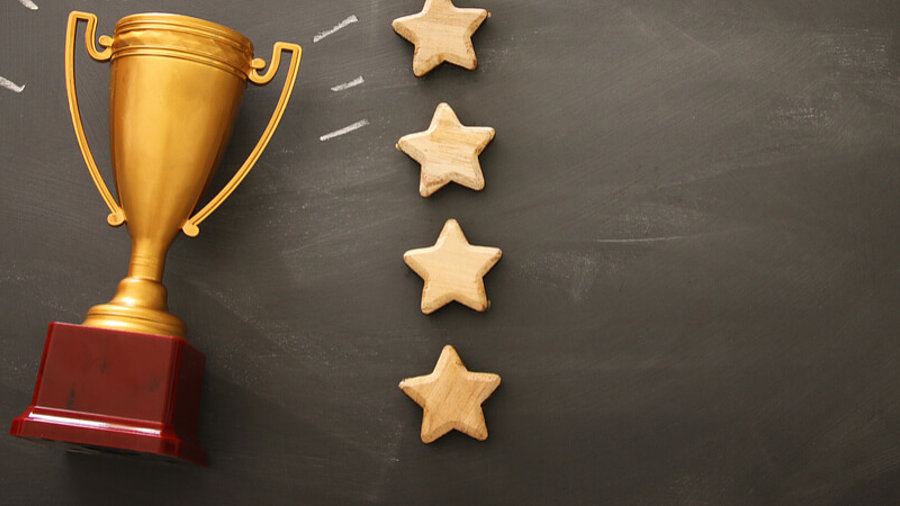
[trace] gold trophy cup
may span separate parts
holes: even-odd
[[[181,15],[154,13],[130,15],[117,22],[113,37],[101,36],[95,45],[96,15],[76,11],[69,14],[65,50],[66,88],[76,137],[90,174],[110,212],[107,222],[114,227],[126,222],[133,243],[128,273],[110,302],[91,307],[82,326],[51,323],[32,405],[13,424],[14,435],[161,454],[205,463],[205,453],[194,440],[204,357],[184,340],[185,324],[168,311],[166,288],[161,284],[166,253],[179,230],[192,237],[199,233],[198,225],[230,195],[250,171],[271,138],[285,110],[298,73],[302,48],[295,44],[276,42],[268,69],[263,59],[253,58],[253,44],[240,33],[218,24]],[[269,123],[247,159],[221,191],[196,214],[191,215],[219,163],[232,130],[247,81],[263,86],[272,80],[279,68],[282,51],[292,52],[284,87]],[[87,21],[85,40],[88,53],[96,61],[110,61],[110,143],[118,203],[112,195],[97,168],[84,133],[75,88],[74,57],[78,21]],[[165,395],[142,391],[135,378],[169,385]],[[83,365],[98,362],[97,372]],[[159,355],[159,363],[153,363],[154,353]],[[71,385],[81,385],[81,394]]]
[[[111,213],[106,221],[115,227],[126,221],[133,242],[128,277],[121,281],[117,293],[111,302],[91,308],[83,325],[112,329],[184,337],[185,324],[167,310],[166,290],[161,282],[166,253],[178,230],[196,237],[199,224],[233,192],[251,169],[269,141],[285,109],[297,75],[301,50],[296,44],[275,43],[272,64],[263,76],[257,72],[266,65],[262,59],[253,59],[253,46],[245,36],[224,26],[185,16],[166,14],[138,14],[125,17],[117,23],[113,38],[100,37],[99,43],[105,50],[97,51],[93,43],[97,17],[87,13],[70,13],[66,49],[66,83],[73,123],[81,151],[93,179]],[[197,215],[190,216],[225,150],[247,81],[262,85],[268,83],[278,70],[282,49],[294,52],[283,92],[263,136],[231,181]],[[110,93],[110,142],[119,203],[112,197],[98,170],[83,133],[75,88],[74,69],[75,26],[80,19],[87,20],[86,41],[88,52],[97,61],[111,60]]]

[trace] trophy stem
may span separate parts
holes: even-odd
[[[129,265],[128,277],[148,280],[152,281],[161,282],[165,263],[165,257],[168,247],[161,248],[149,244],[149,241],[142,241],[134,240],[132,243],[132,250]],[[163,293],[162,306],[166,307],[165,297],[166,293]]]
[[[119,283],[116,294],[110,302],[92,307],[88,312],[83,325],[108,329],[180,337],[184,338],[186,329],[183,321],[169,313],[167,303],[167,290],[161,282],[167,246],[161,247],[149,241],[133,240],[133,244],[128,276]]]

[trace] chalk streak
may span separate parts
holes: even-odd
[[[353,23],[355,23],[359,21],[355,15],[351,15],[332,28],[328,30],[323,31],[313,37],[313,43],[316,43],[326,37]]]
[[[22,5],[31,10],[38,10],[39,7],[32,1],[30,0],[19,0]]]
[[[321,136],[320,136],[319,140],[323,142],[328,140],[348,133],[363,127],[369,125],[369,120],[363,119],[345,127],[340,129]]]
[[[641,238],[634,238],[612,239],[597,239],[593,241],[596,243],[608,243],[617,244],[640,243],[646,243],[670,241],[690,238],[694,236],[679,236],[674,236],[651,237]]]
[[[365,83],[364,77],[360,76],[351,81],[344,83],[331,87],[332,92],[336,92],[340,91]]]
[[[25,89],[25,85],[18,85],[11,81],[1,76],[0,77],[0,86],[1,86],[10,90],[17,93],[21,93]]]

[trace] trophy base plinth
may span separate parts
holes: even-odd
[[[196,435],[205,357],[185,340],[177,337],[144,334],[51,322],[45,346],[31,405],[13,421],[9,434],[20,437],[65,442],[89,448],[93,447],[126,453],[131,452],[154,454],[206,465],[206,451],[197,443]]]

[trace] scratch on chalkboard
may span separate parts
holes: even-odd
[[[323,142],[328,140],[348,133],[356,130],[365,126],[369,125],[369,120],[363,119],[352,124],[338,130],[322,135],[319,139]]]
[[[31,10],[38,10],[39,7],[32,1],[30,0],[19,0],[22,5]]]
[[[686,30],[671,22],[661,17],[657,17],[652,19],[647,19],[639,15],[629,8],[623,12],[638,24],[641,31],[653,37],[665,37],[669,35],[673,35],[715,56],[721,58],[721,53],[709,45],[702,42],[692,35]]]
[[[25,85],[19,85],[1,76],[0,77],[0,86],[10,90],[17,93],[21,93],[25,89]]]
[[[351,81],[344,83],[331,87],[331,90],[334,92],[342,91],[343,90],[357,86],[365,82],[363,76],[359,76]]]
[[[313,43],[316,43],[328,36],[332,34],[353,23],[359,22],[356,15],[351,15],[332,28],[328,30],[323,31],[313,37]]]

